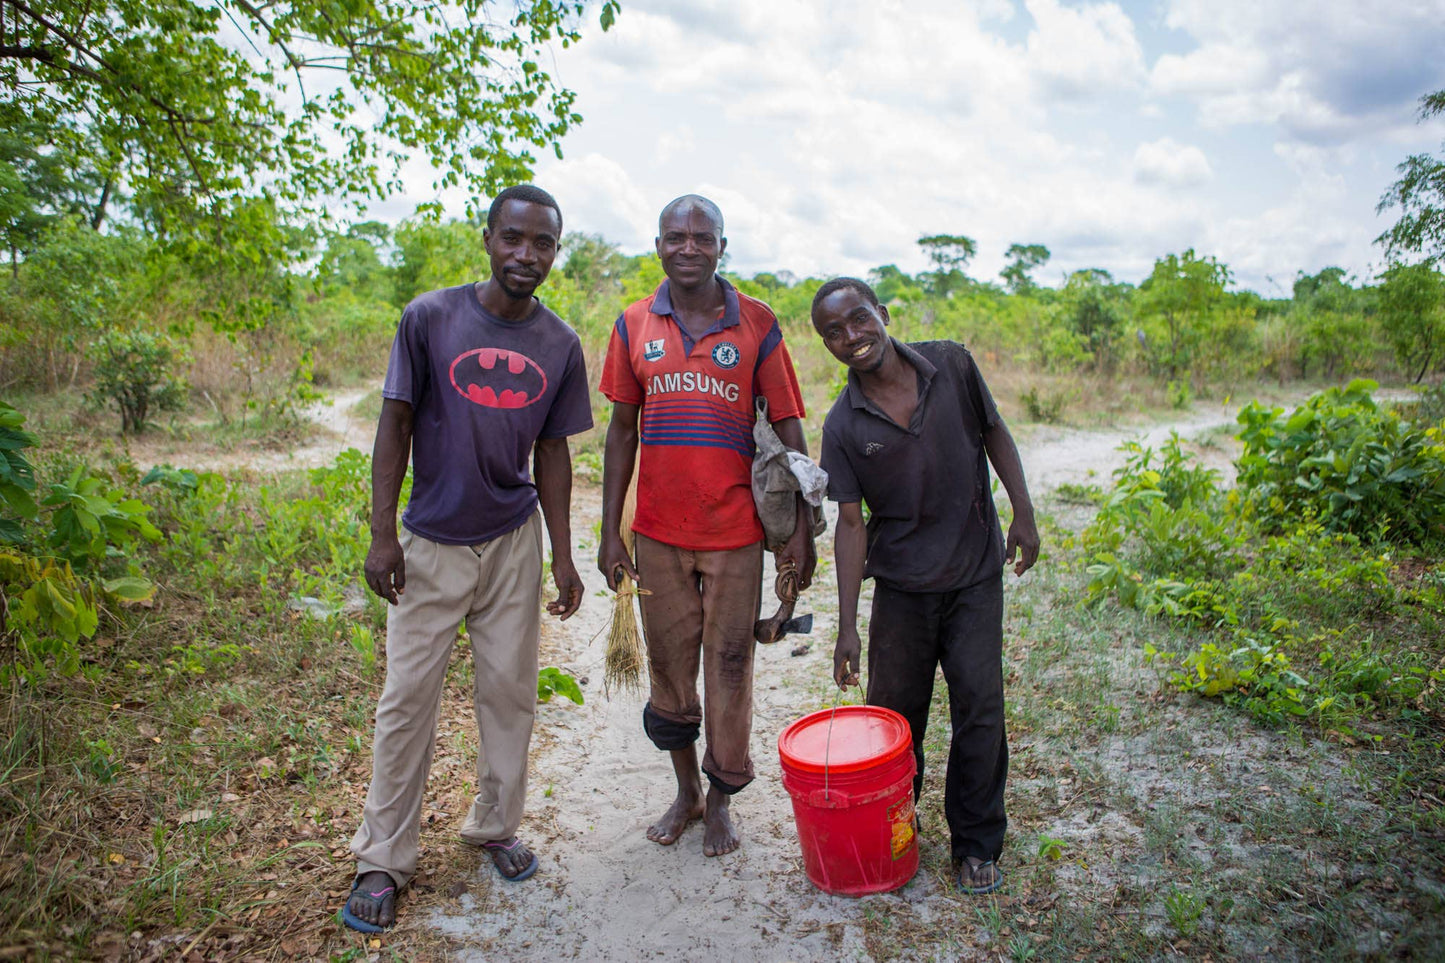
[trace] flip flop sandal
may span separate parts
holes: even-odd
[[[349,908],[351,896],[358,892],[361,880],[357,878],[354,882],[350,893],[340,912],[341,921],[348,927],[359,932],[370,934],[380,934],[388,931],[391,927],[372,923],[357,916]],[[363,893],[366,897],[379,901],[389,894],[395,894],[396,890],[395,886],[389,886],[375,893]]]
[[[957,878],[958,888],[963,892],[970,895],[982,895],[994,892],[1002,887],[1004,879],[1004,873],[995,864],[993,860],[987,860],[971,868],[965,859],[959,870]],[[986,867],[991,867],[993,871],[993,878],[989,884],[981,886],[974,886],[964,883],[965,873],[970,879]]]
[[[495,856],[491,857],[493,864],[501,878],[509,882],[521,882],[531,877],[537,870],[539,866],[539,859],[534,851],[530,864],[514,875],[509,876],[503,872]],[[483,843],[481,848],[492,853],[499,852],[510,852],[520,846],[522,841],[515,837],[510,845],[495,841]]]

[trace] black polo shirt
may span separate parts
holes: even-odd
[[[900,426],[864,395],[855,372],[849,371],[847,387],[834,404],[824,423],[821,462],[829,477],[828,498],[838,502],[864,502],[869,510],[865,575],[902,591],[941,592],[970,587],[1002,575],[1003,539],[992,494],[983,434],[1001,421],[992,398],[968,350],[952,340],[907,344],[891,339],[896,351],[917,370],[920,398],[908,427]]]

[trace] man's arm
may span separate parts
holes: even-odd
[[[794,532],[776,558],[776,563],[780,567],[790,560],[799,574],[798,589],[803,590],[810,586],[816,565],[816,549],[812,532],[812,510],[800,492],[796,497],[797,518]],[[784,445],[805,455],[808,453],[806,439],[800,418],[789,417],[773,423],[773,428]]]
[[[598,568],[605,575],[609,589],[617,590],[617,569],[621,568],[634,582],[639,582],[637,571],[624,545],[620,529],[624,503],[631,480],[637,453],[639,406],[618,402],[614,404],[606,439],[603,474],[603,515],[598,556]]]
[[[365,580],[372,591],[392,604],[396,604],[405,584],[405,562],[397,531],[397,507],[410,456],[414,410],[409,402],[384,398],[374,446],[372,472],[371,543],[364,565]]]
[[[857,611],[867,547],[867,538],[860,502],[839,502],[839,519],[834,535],[835,559],[839,605],[839,624],[834,656],[834,680],[842,688],[858,684],[861,654],[861,642],[857,629]]]
[[[1019,454],[1015,443],[1003,420],[999,418],[993,427],[983,434],[983,443],[990,461],[1009,496],[1013,510],[1013,519],[1010,525],[1005,546],[1006,564],[1014,561],[1016,550],[1023,550],[1014,570],[1019,577],[1035,564],[1039,555],[1040,540]]]
[[[572,483],[572,468],[568,443],[565,437],[538,439],[534,447],[533,474],[552,550],[552,576],[558,591],[558,598],[547,605],[547,611],[565,621],[580,607],[583,585],[572,558],[569,512]]]

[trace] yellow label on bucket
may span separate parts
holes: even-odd
[[[914,822],[914,805],[911,795],[888,809],[888,819],[891,830],[891,849],[892,859],[896,861],[904,856],[912,844],[915,837]]]

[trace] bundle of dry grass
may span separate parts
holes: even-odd
[[[604,688],[609,697],[614,689],[636,692],[641,690],[643,660],[643,642],[634,606],[634,597],[647,591],[638,588],[629,576],[622,574],[618,580],[604,664]],[[636,474],[625,498],[621,524],[621,534],[629,555],[633,555],[635,538],[631,529],[636,503]]]

